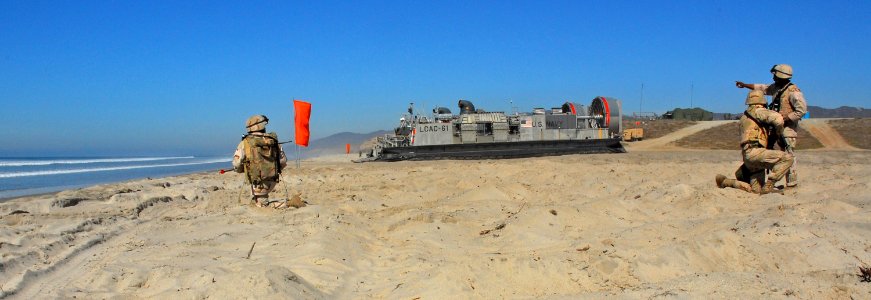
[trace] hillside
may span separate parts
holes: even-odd
[[[653,139],[664,136],[681,129],[696,124],[696,121],[682,120],[656,119],[658,120],[655,120],[635,121],[624,120],[623,125],[623,129],[636,128],[644,128],[644,139]]]
[[[740,131],[737,121],[701,131],[676,141],[675,145],[685,148],[694,149],[719,150],[731,150],[740,149]],[[799,142],[795,150],[817,149],[824,147],[819,141],[807,131],[803,123],[802,122],[797,130]]]
[[[828,123],[831,127],[838,131],[843,138],[852,146],[862,149],[871,150],[871,124],[871,119],[863,118],[865,119],[854,119],[830,120]]]
[[[871,118],[871,110],[863,108],[857,107],[842,106],[834,109],[829,109],[817,106],[808,106],[808,111],[811,118]]]

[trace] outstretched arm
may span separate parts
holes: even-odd
[[[770,89],[771,85],[763,84],[759,84],[745,83],[741,81],[736,81],[735,83],[736,87],[740,88],[744,88],[752,90],[756,90],[763,91],[765,95],[774,95],[776,91],[775,89],[771,88]]]
[[[735,81],[735,83],[736,87],[741,88],[745,88],[753,90],[754,89],[754,85],[752,84],[747,84],[741,81]]]

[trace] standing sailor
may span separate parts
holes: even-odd
[[[735,85],[739,88],[746,88],[758,91],[762,91],[767,95],[773,96],[769,109],[780,113],[783,119],[785,128],[782,139],[778,136],[772,136],[774,142],[776,140],[781,149],[786,151],[794,156],[794,148],[797,142],[797,131],[799,120],[804,116],[807,111],[807,105],[803,94],[799,88],[791,82],[793,71],[792,66],[785,64],[779,64],[772,67],[770,71],[773,75],[774,83],[769,85],[763,84],[747,84],[738,80]],[[794,164],[786,176],[786,187],[793,187],[798,185],[798,179]],[[772,148],[774,143],[769,143]]]

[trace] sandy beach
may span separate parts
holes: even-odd
[[[626,154],[576,155],[502,160],[351,163],[353,157],[339,156],[303,161],[300,169],[288,166],[274,196],[299,194],[310,205],[299,209],[275,210],[241,205],[239,199],[246,196],[242,175],[210,173],[124,182],[0,202],[0,281],[3,295],[15,299],[54,298],[149,298],[172,299],[238,298],[354,299],[359,298],[420,299],[469,298],[744,298],[871,299],[871,282],[862,282],[858,270],[871,262],[871,150],[823,148],[799,152],[800,187],[782,194],[755,195],[732,189],[719,189],[713,184],[716,173],[731,175],[741,163],[738,150],[683,150],[668,143],[679,137],[672,136],[628,145]]]

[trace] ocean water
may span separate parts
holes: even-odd
[[[81,187],[150,177],[155,178],[207,171],[231,168],[231,157],[206,157],[182,156],[180,157],[90,157],[86,158],[66,157],[1,158],[0,159],[0,199],[4,199]]]

